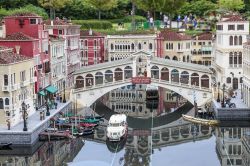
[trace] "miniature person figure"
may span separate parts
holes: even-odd
[[[164,23],[164,28],[167,28],[168,22],[168,15],[167,17],[164,13],[163,19]]]
[[[150,24],[151,29],[153,26],[154,28],[154,21],[152,15],[149,20]]]

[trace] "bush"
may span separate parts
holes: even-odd
[[[135,22],[144,22],[148,20],[145,18],[145,17],[136,15],[134,16]],[[132,16],[126,16],[125,18],[124,16],[123,22],[132,22]]]
[[[81,29],[91,29],[89,28],[94,29],[112,29],[112,23],[108,21],[98,20],[73,20],[72,22],[75,24],[81,25]]]
[[[30,4],[20,8],[9,10],[9,15],[11,15],[19,13],[33,13],[38,15],[42,17],[44,18],[42,19],[48,19],[48,15],[44,9],[40,7],[36,7],[36,6]]]
[[[0,19],[1,19],[6,16],[10,15],[10,12],[3,8],[0,8]]]

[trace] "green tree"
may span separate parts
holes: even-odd
[[[187,2],[183,5],[179,11],[180,13],[184,15],[189,15],[187,14],[191,13],[197,16],[201,17],[212,11],[215,11],[217,9],[217,5],[216,4],[211,2],[212,1],[204,0],[196,0],[198,1],[189,2],[191,3]]]
[[[111,9],[117,7],[118,3],[118,1],[116,0],[87,0],[89,4],[90,4],[95,8],[98,10],[98,17],[100,21],[101,17],[101,13],[102,11],[106,11]]]
[[[153,15],[155,19],[155,11],[156,13],[157,9],[161,8],[160,7],[161,5],[160,1],[162,0],[133,0],[133,3],[138,7],[136,8],[141,9],[145,11],[149,11],[151,15]]]
[[[67,4],[71,2],[71,0],[38,0],[38,2],[41,6],[45,8],[49,8],[50,10],[50,18],[53,19],[55,18],[55,11],[60,9],[67,5]]]
[[[244,2],[242,1],[244,0],[219,0],[218,3],[220,7],[220,8],[230,11],[238,11],[244,8],[245,6]]]
[[[1,0],[0,3],[0,7],[7,9],[18,8],[25,6],[29,4],[35,5],[39,5],[37,4],[37,0]]]
[[[48,19],[48,15],[44,9],[40,7],[38,7],[30,4],[28,5],[27,5],[23,7],[10,10],[9,9],[9,14],[20,13],[34,13],[42,17],[44,18],[42,19]]]

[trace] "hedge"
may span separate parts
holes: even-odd
[[[121,23],[119,22],[125,23],[132,22],[132,16],[127,16],[125,17],[120,19],[116,19],[108,20],[109,21],[112,23]],[[135,22],[144,22],[148,20],[145,18],[145,17],[136,15],[134,16]]]
[[[91,29],[89,28],[94,29],[112,29],[112,23],[108,21],[98,20],[73,20],[71,21],[75,24],[81,25],[81,29]]]

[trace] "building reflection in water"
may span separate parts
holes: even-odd
[[[65,162],[71,162],[80,150],[83,147],[84,143],[81,139],[71,139],[73,140],[63,141],[42,142],[38,142],[35,146],[34,144],[33,147],[16,146],[9,150],[0,150],[0,165],[3,166],[60,166]]]
[[[216,152],[219,160],[222,166],[237,165],[250,166],[250,128],[222,127],[214,128],[206,126],[196,125],[186,121],[181,118],[181,114],[177,114],[178,111],[172,111],[177,107],[186,101],[178,96],[173,96],[171,92],[159,89],[159,100],[157,104],[153,103],[146,103],[144,87],[138,85],[134,88],[140,91],[134,91],[132,86],[127,88],[127,94],[122,88],[114,91],[105,96],[102,100],[109,108],[116,112],[124,112],[136,119],[141,119],[139,123],[144,123],[142,124],[134,123],[132,128],[129,123],[128,136],[126,140],[120,143],[107,142],[106,135],[106,127],[104,123],[95,130],[94,135],[88,137],[75,139],[68,141],[39,142],[35,145],[31,147],[15,147],[11,150],[0,150],[0,166],[16,165],[29,166],[27,165],[48,166],[64,165],[65,163],[72,162],[81,149],[85,148],[83,140],[86,140],[103,144],[103,148],[107,148],[111,154],[120,152],[124,153],[119,157],[119,164],[127,166],[150,165],[150,156],[156,152],[161,150],[168,146],[174,146],[190,142],[197,142],[200,140],[205,140],[215,136],[216,138]],[[152,117],[152,113],[156,121],[164,117],[163,122],[159,123],[151,128],[151,120],[147,120]],[[90,154],[93,155],[104,155],[102,154]],[[148,128],[141,128],[144,126],[148,126]],[[193,113],[191,110],[189,113],[187,114]]]

